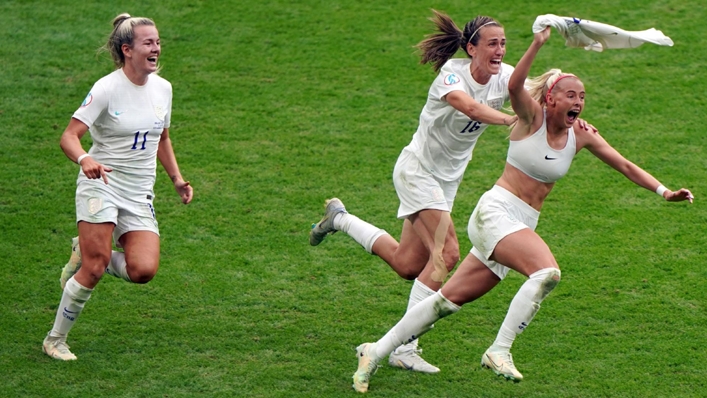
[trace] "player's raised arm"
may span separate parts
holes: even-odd
[[[526,89],[526,82],[531,67],[536,55],[540,49],[548,39],[550,35],[550,29],[548,28],[543,31],[534,35],[533,41],[516,66],[514,71],[510,78],[508,87],[512,106],[514,111],[518,117],[519,123],[530,126],[538,114],[542,115],[542,109],[539,103],[533,99]]]

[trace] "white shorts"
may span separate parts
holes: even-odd
[[[103,179],[79,182],[76,193],[76,208],[77,222],[82,221],[90,223],[112,223],[116,226],[113,233],[113,238],[117,245],[122,234],[133,231],[150,231],[159,235],[158,223],[156,219],[151,197],[146,196],[143,201],[132,200],[119,195],[109,186],[104,185]]]
[[[499,241],[508,235],[523,229],[528,228],[534,231],[537,225],[540,213],[529,205],[513,194],[500,186],[494,185],[492,189],[482,195],[470,218],[468,226],[468,234],[473,246],[471,253],[494,272],[502,280],[507,274],[510,268],[489,259]]]
[[[395,165],[393,176],[393,181],[400,203],[397,217],[403,219],[422,210],[431,209],[446,211],[451,213],[454,201],[461,179],[451,182],[438,180],[422,166],[416,156],[409,150],[403,149]]]

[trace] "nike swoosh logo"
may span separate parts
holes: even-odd
[[[114,111],[116,112],[114,112],[116,116],[118,116],[124,113],[125,112]]]
[[[545,159],[548,160],[557,160],[557,158],[552,158],[547,155],[545,155]]]
[[[407,370],[413,370],[414,366],[415,365],[409,365],[403,361],[401,360],[399,360],[399,363]]]
[[[77,311],[72,311],[68,310],[65,306],[64,310],[65,312],[74,314],[79,312]]]
[[[486,355],[486,357],[489,361],[490,362],[493,364],[496,369],[499,369],[500,368],[499,364],[498,364],[494,361],[493,360],[489,355]]]

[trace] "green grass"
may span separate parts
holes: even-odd
[[[356,366],[354,346],[380,337],[402,316],[411,286],[341,233],[316,248],[308,246],[308,226],[320,217],[324,198],[340,196],[350,211],[399,237],[397,201],[391,179],[393,163],[414,132],[434,72],[419,64],[412,46],[430,32],[430,7],[445,11],[460,25],[478,14],[493,15],[505,25],[508,44],[507,62],[515,64],[531,40],[530,28],[537,14],[575,15],[635,30],[657,27],[676,42],[673,48],[645,45],[637,49],[596,53],[566,48],[556,32],[538,57],[532,75],[554,66],[581,76],[588,90],[585,116],[623,154],[658,177],[668,188],[690,187],[697,198],[693,205],[668,203],[634,185],[587,153],[581,153],[547,200],[538,230],[555,253],[564,278],[514,347],[515,360],[527,379],[519,384],[507,383],[478,367],[479,357],[492,341],[522,278],[513,273],[497,289],[438,325],[422,339],[426,359],[442,368],[440,375],[419,375],[383,366],[372,380],[370,396],[599,397],[700,397],[707,386],[705,237],[707,233],[704,121],[707,7],[698,0],[565,2],[545,0],[522,5],[508,0],[473,4],[466,1],[188,1],[47,2],[6,0],[0,3],[0,121],[5,128],[0,140],[0,244],[1,311],[0,396],[213,397],[355,396],[349,385]],[[163,40],[162,75],[174,84],[172,139],[183,174],[195,187],[194,203],[182,207],[162,169],[158,174],[156,206],[162,237],[161,270],[148,286],[128,285],[108,276],[100,283],[68,339],[79,360],[72,363],[55,362],[41,353],[41,341],[52,324],[60,296],[58,277],[75,233],[74,195],[77,166],[67,160],[57,145],[61,133],[94,81],[113,70],[108,58],[95,52],[108,33],[112,17],[123,11],[154,18]],[[457,197],[453,215],[463,254],[470,248],[465,224],[478,198],[501,174],[507,145],[505,130],[491,127],[481,139]]]

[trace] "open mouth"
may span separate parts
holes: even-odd
[[[147,58],[148,62],[153,63],[155,63],[156,65],[157,59],[156,55],[155,57],[149,57]]]
[[[492,65],[497,66],[501,66],[501,59],[491,59],[490,62]]]
[[[568,121],[572,123],[574,123],[577,119],[580,113],[580,111],[576,110],[570,110],[567,115],[568,117]]]

